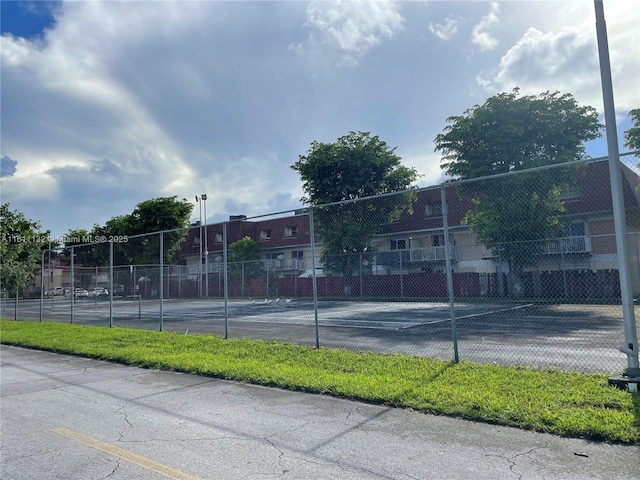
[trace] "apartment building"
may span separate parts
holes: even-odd
[[[411,213],[405,213],[395,222],[381,226],[371,242],[373,253],[363,263],[360,275],[410,275],[418,282],[426,276],[445,272],[447,246],[453,273],[471,279],[469,294],[488,295],[504,295],[502,276],[508,274],[509,263],[500,258],[492,247],[478,243],[474,234],[463,222],[463,216],[473,207],[470,202],[459,197],[456,188],[442,186],[416,191],[417,197]],[[526,269],[528,288],[531,295],[542,295],[552,287],[544,286],[553,283],[556,290],[574,295],[617,296],[619,291],[612,201],[608,162],[587,163],[577,174],[578,180],[575,186],[560,193],[565,207],[563,237],[546,240],[536,265]],[[311,251],[308,214],[305,208],[290,215],[273,218],[248,219],[242,216],[233,217],[226,224],[228,245],[245,237],[254,239],[262,249],[264,268],[281,279],[308,277],[311,271]],[[223,247],[223,223],[207,225],[207,244],[200,250],[201,229],[204,242],[204,227],[191,229],[181,248],[181,255],[191,274],[196,275],[205,269],[198,262],[206,263],[210,274],[220,273]],[[624,197],[631,255],[630,262],[634,294],[640,293],[640,195],[636,187],[640,181],[638,174],[622,164]],[[441,187],[446,197],[449,242],[445,247],[443,207],[441,203]],[[316,263],[320,267],[320,241],[316,238]]]

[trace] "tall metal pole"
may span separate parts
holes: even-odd
[[[449,300],[451,323],[451,329],[454,358],[454,363],[459,363],[459,355],[457,337],[457,331],[454,294],[452,278],[451,257],[451,250],[449,242],[448,223],[448,211],[445,188],[441,186],[440,190],[441,194],[441,207],[443,219],[443,229],[445,248],[445,260],[446,270],[447,288]]]
[[[163,329],[163,312],[164,290],[164,257],[163,253],[164,249],[163,238],[164,237],[163,232],[159,232],[159,245],[160,267],[160,289],[159,293],[160,297],[160,311],[159,330],[162,331]]]
[[[314,309],[315,338],[316,348],[320,349],[319,336],[318,305],[317,286],[316,270],[315,251],[315,237],[314,228],[313,207],[309,206],[309,223],[310,239],[311,257],[312,279],[313,309]]]
[[[114,284],[113,280],[114,276],[113,274],[114,258],[114,246],[113,241],[110,241],[109,246],[109,328],[113,327],[113,294]]]
[[[223,270],[224,292],[224,339],[228,338],[228,260],[227,237],[227,225],[225,221],[223,224]]]
[[[631,277],[628,264],[629,256],[622,185],[622,174],[620,165],[616,121],[606,25],[602,0],[595,0],[596,25],[605,118],[609,168],[613,207],[614,221],[623,313],[625,334],[625,344],[620,347],[621,351],[627,355],[628,372],[634,371],[636,376],[640,376],[638,372],[639,363],[638,350],[638,345],[631,284]],[[637,383],[629,383],[629,391],[637,390]]]
[[[72,245],[71,250],[71,267],[70,290],[70,298],[71,302],[70,313],[70,323],[74,323],[74,312],[75,290],[75,285],[74,278],[75,274],[74,269],[74,248]]]
[[[205,270],[205,295],[208,299],[209,295],[209,281],[208,258],[208,250],[207,227],[207,212],[206,208],[207,194],[201,194],[200,197],[204,205],[204,248]]]
[[[48,281],[49,291],[51,299],[51,307],[53,308],[54,304],[53,285],[53,270],[51,266],[51,233],[48,229],[47,233],[48,233],[49,248],[48,253]]]
[[[40,306],[39,321],[42,322],[43,316],[44,294],[44,251],[42,251],[41,254],[41,276],[40,281],[41,285],[40,304]]]
[[[202,203],[197,195],[196,200],[199,204],[199,257],[198,262],[199,260],[198,269],[198,296],[202,298],[202,266],[203,244],[203,240],[202,217]]]

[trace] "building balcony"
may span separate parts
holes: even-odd
[[[283,271],[292,270],[304,271],[306,268],[305,259],[301,258],[295,258],[293,259],[270,259],[265,261],[265,267],[271,270]]]
[[[576,254],[590,254],[592,251],[591,242],[591,238],[587,236],[574,236],[544,241],[539,255],[553,255]],[[496,258],[498,257],[497,250],[485,246],[482,259]]]
[[[548,255],[573,254],[588,254],[592,252],[590,236],[577,236],[575,237],[568,237],[547,241],[543,248],[542,255]]]
[[[377,264],[381,265],[394,266],[406,265],[411,262],[444,262],[446,258],[444,245],[435,247],[415,248],[404,250],[397,250],[377,253]],[[450,260],[456,261],[456,249],[452,246],[450,249]]]
[[[409,249],[410,255],[410,262],[440,262],[446,260],[446,253],[445,246],[433,246],[435,247],[417,248]],[[456,261],[456,250],[454,246],[449,246],[449,256],[452,261]]]

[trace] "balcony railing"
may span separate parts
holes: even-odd
[[[547,241],[544,246],[542,253],[548,255],[566,254],[587,253],[591,253],[591,239],[587,236],[578,236],[576,237],[568,237]]]
[[[446,251],[444,246],[436,246],[434,247],[416,248],[410,249],[410,261],[415,262],[423,262],[446,261]],[[456,250],[454,246],[449,246],[450,260],[456,260]]]
[[[305,259],[301,258],[295,258],[293,259],[270,259],[265,261],[265,266],[270,269],[277,270],[306,270]]]
[[[587,236],[578,236],[574,237],[568,237],[544,241],[540,254],[543,255],[580,254],[592,253],[591,238]],[[496,249],[485,247],[483,253],[483,259],[498,257]]]

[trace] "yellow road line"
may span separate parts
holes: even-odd
[[[105,443],[93,438],[63,427],[53,428],[53,432],[63,435],[78,442],[110,454],[154,472],[174,480],[201,480],[199,477],[193,476],[181,471],[154,461],[148,458],[134,453],[111,444]]]

